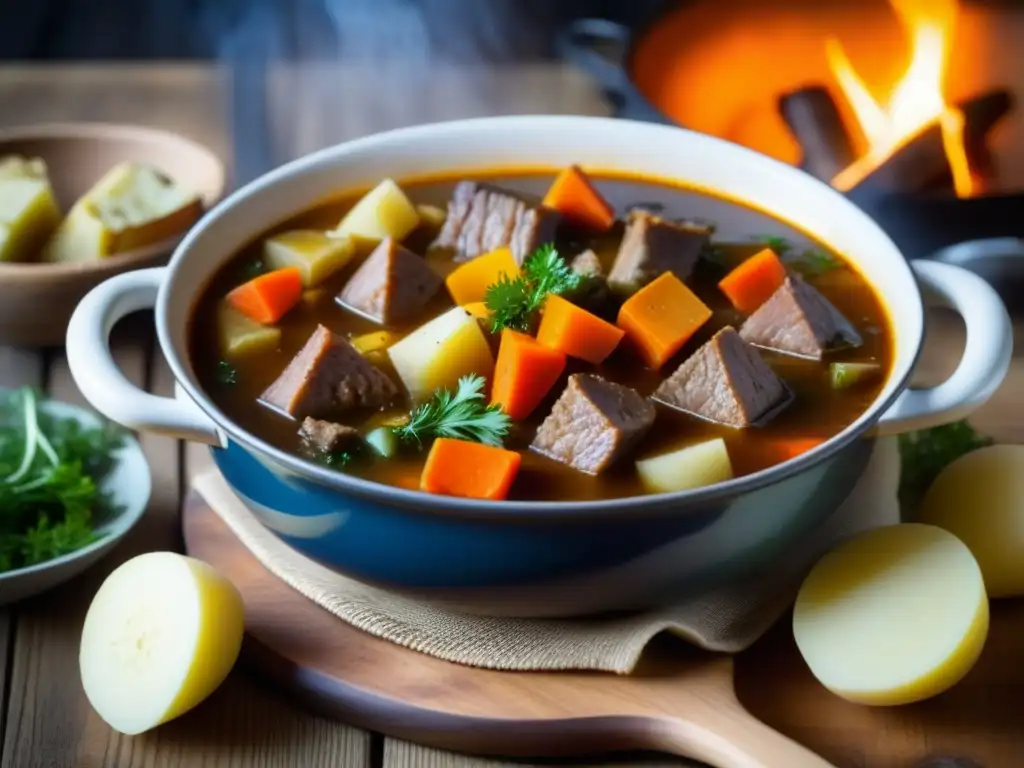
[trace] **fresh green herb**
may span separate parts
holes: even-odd
[[[580,288],[582,279],[560,255],[554,245],[549,243],[541,246],[524,261],[521,274],[515,279],[502,275],[499,280],[488,287],[485,296],[485,304],[492,314],[491,321],[493,331],[497,332],[505,328],[526,332],[530,330],[535,314],[541,307],[549,294],[565,294]]]
[[[446,389],[437,390],[431,399],[414,410],[407,424],[394,428],[395,434],[404,441],[421,444],[429,438],[446,437],[478,442],[486,445],[501,446],[510,426],[510,419],[497,405],[485,405],[483,391],[486,382],[482,376],[470,375],[460,379],[455,394]]]
[[[928,429],[903,434],[898,437],[902,468],[899,494],[901,507],[905,516],[914,514],[924,495],[941,470],[958,458],[972,451],[992,444],[992,439],[979,434],[964,420]]]
[[[259,276],[266,272],[266,266],[261,259],[257,258],[244,263],[241,270],[241,276],[242,282],[246,282]]]
[[[806,276],[812,276],[819,275],[842,266],[842,262],[831,255],[817,248],[810,248],[797,252],[792,244],[786,238],[778,236],[767,236],[758,239],[773,250],[787,266]]]
[[[111,426],[85,428],[75,419],[54,417],[39,409],[37,395],[28,387],[0,396],[0,572],[34,565],[77,550],[97,540],[96,526],[118,510],[112,499],[99,488],[115,466],[114,452],[123,442],[123,431]]]
[[[701,258],[718,265],[725,265],[726,261],[726,254],[722,247],[712,242],[708,242],[701,248]]]
[[[784,260],[786,264],[805,276],[813,276],[822,274],[842,266],[841,261],[819,249],[807,249],[798,255],[792,256]]]
[[[233,385],[237,383],[237,371],[234,366],[224,360],[218,362],[216,370],[216,377],[218,382],[225,385]]]
[[[830,379],[831,387],[836,390],[850,388],[877,378],[881,373],[881,366],[874,363],[842,362],[834,362],[830,364],[828,374]]]
[[[786,238],[779,236],[766,236],[761,238],[757,238],[759,242],[762,242],[771,249],[781,258],[789,254],[792,250],[793,246]]]
[[[337,469],[343,468],[349,465],[355,461],[361,456],[361,452],[357,450],[342,450],[329,452],[310,448],[306,453],[309,458],[325,466]]]

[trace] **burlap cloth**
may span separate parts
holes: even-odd
[[[745,649],[763,634],[789,606],[805,572],[825,552],[844,538],[868,529],[898,522],[899,451],[894,438],[879,439],[863,478],[839,510],[820,527],[794,546],[784,561],[735,584],[660,610],[621,617],[593,619],[513,619],[475,616],[451,612],[345,578],[295,552],[258,522],[214,469],[195,477],[194,487],[253,554],[272,573],[340,619],[368,633],[439,658],[468,665],[507,670],[547,670],[586,669],[624,674],[632,671],[649,639],[666,630],[712,651],[735,652]]]

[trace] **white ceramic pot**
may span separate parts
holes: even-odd
[[[68,329],[67,350],[72,373],[87,398],[105,415],[130,427],[208,443],[227,481],[265,523],[297,549],[356,577],[420,594],[480,594],[479,609],[502,613],[503,595],[613,568],[630,587],[613,605],[591,604],[587,610],[638,606],[732,577],[733,565],[776,550],[836,509],[857,482],[872,448],[865,436],[896,433],[962,418],[986,400],[1002,381],[1011,359],[1012,327],[1004,306],[987,283],[963,269],[932,262],[908,263],[884,232],[841,194],[800,171],[730,143],[674,127],[592,117],[523,116],[461,121],[408,128],[344,143],[296,160],[239,189],[208,214],[183,241],[168,267],[121,275],[96,288],[79,306]],[[202,391],[187,354],[187,327],[192,306],[215,270],[262,231],[343,190],[371,186],[387,175],[396,179],[508,167],[563,167],[570,163],[682,181],[768,213],[835,248],[864,274],[889,312],[895,339],[894,361],[881,393],[861,417],[823,445],[787,463],[715,486],[682,493],[595,502],[478,502],[386,487],[308,463],[269,444],[232,423]],[[117,370],[106,343],[111,326],[126,313],[154,308],[160,344],[178,382],[177,397],[169,400],[139,391]],[[953,376],[936,387],[911,391],[907,385],[924,339],[924,307],[920,287],[965,318],[968,346]],[[728,551],[712,557],[700,535],[739,504],[777,518],[775,526],[732,524]],[[622,567],[667,543],[680,544],[679,568],[655,584],[640,576],[631,584]],[[526,614],[572,612],[551,603],[511,609]],[[701,557],[686,558],[687,547]]]

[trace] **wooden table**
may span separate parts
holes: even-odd
[[[179,506],[189,476],[204,460],[204,451],[162,437],[141,436],[154,475],[153,499],[143,522],[113,554],[77,582],[0,613],[0,653],[8,661],[0,675],[3,697],[1,768],[81,768],[135,766],[359,768],[382,765],[391,768],[485,768],[499,763],[450,755],[388,739],[308,714],[238,668],[203,706],[152,733],[133,738],[116,735],[90,710],[79,683],[77,653],[81,621],[91,596],[106,573],[126,557],[148,550],[180,549]],[[583,76],[557,66],[537,66],[495,71],[422,73],[410,83],[396,72],[329,68],[275,71],[271,85],[278,122],[275,139],[295,155],[341,139],[409,123],[493,113],[554,112],[604,114],[601,98]],[[228,158],[222,78],[214,69],[192,66],[127,66],[44,68],[4,68],[0,77],[0,116],[9,124],[71,119],[137,122],[172,129],[204,142]],[[0,349],[0,386],[37,385],[56,398],[81,403],[62,350]],[[170,394],[173,380],[155,345],[150,318],[141,316],[116,329],[114,347],[126,375],[157,393]],[[1014,394],[1024,383],[1024,357],[1017,357],[1008,382],[976,416],[976,425],[1003,441],[1024,439],[1024,406]],[[957,321],[942,316],[933,326],[923,368],[930,379],[948,373],[960,351],[963,333]],[[783,627],[766,641],[776,674],[787,668],[800,675],[800,662]],[[815,711],[789,700],[771,722],[794,734],[815,726]],[[757,680],[747,679],[742,688],[758,691]]]

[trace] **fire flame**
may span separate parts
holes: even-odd
[[[958,12],[958,0],[888,0],[910,39],[910,63],[904,75],[896,84],[884,105],[875,98],[857,73],[838,40],[832,37],[826,41],[826,53],[829,65],[867,141],[867,152],[832,180],[833,187],[845,191],[852,188],[912,138],[937,123],[941,131],[945,151],[951,168],[956,195],[966,198],[973,193],[974,183],[963,140],[964,114],[947,103],[944,95],[946,70]]]

